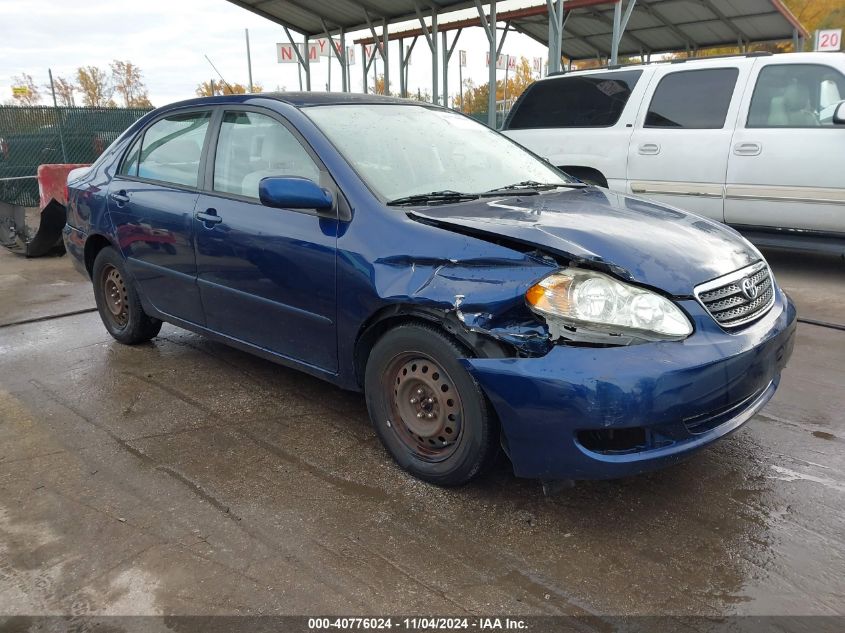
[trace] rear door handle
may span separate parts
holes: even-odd
[[[218,224],[222,222],[222,218],[217,215],[216,209],[210,208],[203,212],[197,212],[194,217],[205,224],[207,228],[211,228],[212,225]]]
[[[125,190],[119,190],[121,191],[111,193],[110,198],[116,202],[118,207],[122,207],[131,200],[130,199]]]
[[[659,154],[660,150],[660,145],[653,143],[646,143],[640,145],[638,149],[639,154],[644,155],[654,155]]]
[[[744,142],[738,143],[734,146],[734,154],[742,156],[756,156],[761,154],[762,148],[761,144],[753,142]]]

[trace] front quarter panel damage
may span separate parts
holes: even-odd
[[[459,259],[419,258],[404,255],[377,259],[373,262],[375,287],[379,295],[385,300],[395,303],[418,306],[441,314],[446,323],[483,337],[495,339],[517,356],[540,356],[550,351],[551,343],[547,325],[529,310],[523,296],[531,285],[557,268],[556,262],[537,253],[518,253],[511,251],[511,257],[472,257]]]

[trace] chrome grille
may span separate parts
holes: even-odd
[[[764,315],[774,303],[774,284],[768,265],[764,262],[759,262],[699,286],[694,290],[697,298],[719,324],[725,328],[734,328],[749,322]],[[743,284],[747,279],[757,290],[757,295],[750,299],[743,290]]]

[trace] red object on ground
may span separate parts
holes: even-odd
[[[51,200],[55,200],[63,205],[67,205],[67,176],[69,172],[80,167],[85,167],[89,164],[43,164],[38,167],[37,174],[40,198],[40,207],[43,209],[49,204]]]

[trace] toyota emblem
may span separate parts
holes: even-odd
[[[755,282],[750,277],[744,278],[741,283],[741,288],[742,292],[747,299],[752,300],[756,299],[759,293],[759,289]]]

